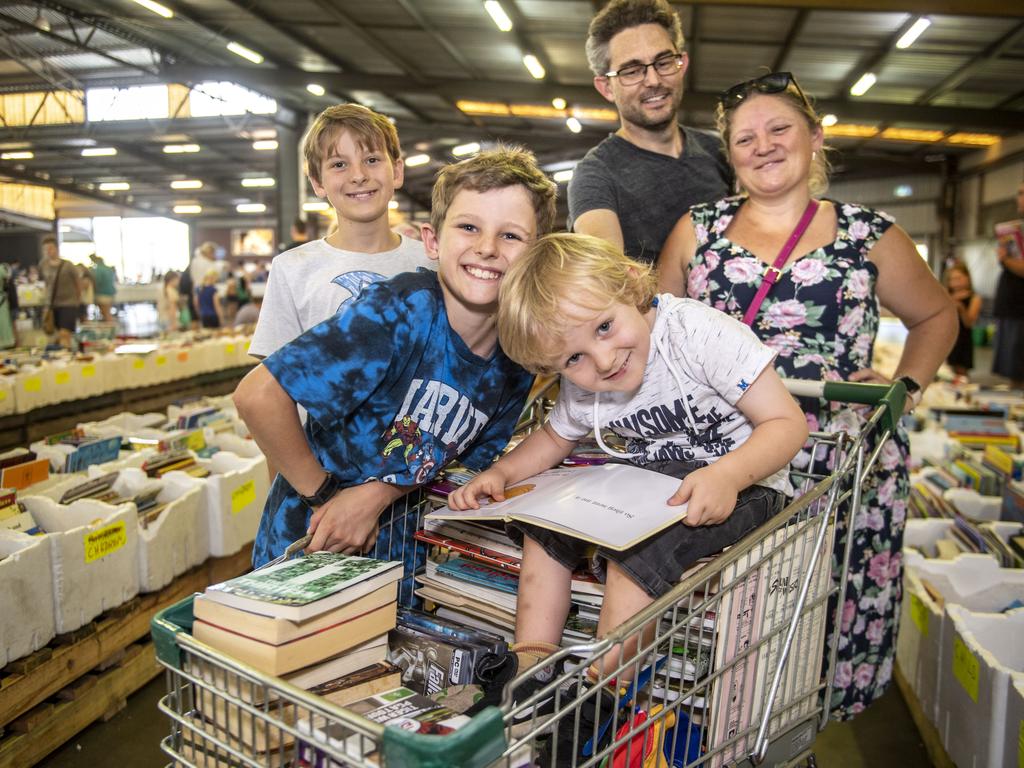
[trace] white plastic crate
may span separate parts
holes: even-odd
[[[199,480],[181,472],[170,472],[165,477],[179,476],[203,483],[205,495],[205,507],[209,529],[210,555],[219,557],[233,554],[254,539],[269,489],[269,479],[266,459],[262,456],[245,458],[226,451],[220,451],[208,459],[198,459],[199,463],[211,471],[211,476]]]
[[[139,590],[138,565],[138,536],[137,513],[134,505],[129,503],[113,506],[85,498],[66,506],[43,496],[25,496],[20,499],[51,540],[51,556],[54,590],[55,627],[58,634],[75,630],[105,611],[123,603],[135,596]]]
[[[1001,768],[1012,763],[1004,761],[1003,749],[1008,724],[1006,714],[1012,673],[1024,671],[1024,645],[1020,641],[1024,628],[1024,610],[1015,610],[1006,614],[976,613],[958,605],[949,605],[947,610],[950,627],[944,638],[941,693],[942,699],[939,727],[945,749],[958,768]]]
[[[925,714],[938,726],[942,718],[942,687],[947,679],[941,672],[949,660],[943,656],[946,636],[950,629],[943,605],[936,602],[925,586],[925,582],[945,601],[945,605],[956,604],[975,611],[1002,610],[1015,600],[1024,601],[1024,570],[1004,569],[990,556],[979,554],[962,554],[951,560],[927,560],[918,553],[905,552],[904,597],[902,602],[900,631],[897,637],[897,659],[904,674],[915,692]]]
[[[54,586],[50,552],[52,541],[50,536],[33,536],[0,529],[0,582],[3,586],[0,592],[0,663],[1,667],[46,645],[55,636]]]

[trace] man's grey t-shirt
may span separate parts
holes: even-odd
[[[390,251],[372,254],[341,250],[330,245],[323,239],[305,243],[274,258],[259,319],[249,349],[251,356],[266,357],[311,328],[337,313],[340,308],[355,299],[367,285],[406,272],[413,272],[422,267],[436,270],[436,263],[427,258],[422,242],[402,236],[399,246]]]
[[[588,152],[576,167],[568,188],[569,230],[582,214],[592,210],[609,209],[617,213],[623,234],[625,254],[639,261],[649,263],[656,261],[665,240],[677,222],[695,204],[718,200],[732,193],[732,170],[722,152],[718,135],[680,125],[684,138],[684,150],[678,159],[641,148],[613,133]]]

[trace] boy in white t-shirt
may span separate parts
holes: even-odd
[[[304,243],[274,258],[260,316],[248,352],[262,359],[334,314],[343,306],[357,297],[366,285],[423,267],[434,269],[421,242],[392,232],[388,219],[388,204],[395,190],[403,185],[404,169],[397,131],[386,117],[358,104],[344,104],[326,108],[317,118],[302,141],[306,172],[316,194],[328,200],[336,212],[337,229],[325,238]]]
[[[560,463],[591,430],[607,454],[683,480],[668,504],[688,504],[685,520],[623,552],[597,550],[595,559],[605,567],[607,578],[597,634],[602,636],[669,591],[691,564],[734,543],[781,510],[790,491],[785,469],[808,435],[805,417],[771,366],[775,355],[743,324],[697,301],[656,294],[656,282],[648,266],[635,263],[607,241],[583,235],[559,234],[543,237],[507,271],[501,287],[498,322],[500,344],[507,355],[533,373],[561,373],[561,393],[547,423],[486,471],[448,497],[454,509],[478,508],[480,497],[504,498],[504,488]],[[587,542],[535,526],[513,523],[507,527],[513,539],[523,538],[523,557],[517,604],[515,653],[494,660],[494,669],[476,668],[483,685],[506,682],[557,649],[570,606],[571,573],[589,553]],[[636,637],[621,655],[617,646],[603,658],[603,669],[590,670],[591,680],[614,671],[622,659],[636,656]],[[602,428],[624,438],[626,453],[610,450],[601,439]],[[549,670],[541,670],[534,678],[543,684]]]

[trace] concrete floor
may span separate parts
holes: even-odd
[[[157,702],[165,691],[165,680],[162,674],[129,699],[127,707],[106,723],[95,723],[38,765],[44,768],[154,768],[167,765],[170,759],[160,750],[159,742],[169,731],[170,720],[157,710]],[[853,721],[829,724],[819,736],[814,746],[818,767],[823,768],[877,768],[889,766],[904,768],[928,768],[931,764],[906,705],[894,685],[889,693]]]

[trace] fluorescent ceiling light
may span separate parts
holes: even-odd
[[[109,156],[117,155],[117,149],[113,147],[89,147],[81,150],[81,156],[86,157]]]
[[[140,6],[150,11],[167,19],[173,18],[174,14],[170,9],[152,0],[133,0]]]
[[[34,157],[34,153],[30,151],[15,151],[11,152],[5,152],[0,155],[0,159],[7,160],[18,160],[31,159]]]
[[[243,178],[241,181],[241,185],[248,188],[259,187],[272,187],[276,184],[275,179],[268,177],[253,177],[249,178]]]
[[[498,0],[485,0],[484,7],[500,31],[507,32],[513,28],[512,22]]]
[[[163,152],[169,154],[192,153],[196,153],[200,151],[200,146],[197,144],[168,144],[163,147]]]
[[[556,183],[564,183],[569,181],[573,175],[574,169],[564,169],[554,173],[553,178]]]
[[[258,65],[264,61],[264,57],[260,54],[236,42],[232,41],[227,44],[227,49],[233,53]]]
[[[170,187],[177,190],[186,189],[199,189],[203,187],[203,181],[196,179],[191,179],[187,180],[176,180],[171,182]]]
[[[397,210],[399,207],[399,203],[397,200],[391,199],[388,204],[388,208],[391,210]]]
[[[527,54],[523,56],[522,61],[525,67],[534,78],[540,80],[544,78],[546,73],[544,68],[534,54]]]
[[[452,154],[458,157],[475,154],[480,151],[480,144],[476,142],[472,142],[456,146],[452,149]]]
[[[278,140],[257,140],[252,143],[252,149],[259,151],[265,151],[276,150],[278,147]]]
[[[854,96],[862,96],[876,83],[877,79],[874,73],[869,72],[862,75],[850,89],[850,94]]]
[[[565,99],[560,97],[556,97],[551,101],[552,106],[557,110],[563,110],[567,108],[567,103]]]
[[[316,83],[311,83],[306,85],[306,90],[310,93],[316,96],[324,96],[326,92],[325,88],[323,86]]]
[[[329,202],[323,201],[317,201],[315,202],[307,202],[303,204],[302,209],[306,212],[327,212],[330,208]]]
[[[932,23],[930,19],[926,17],[920,17],[911,27],[896,43],[896,48],[901,49],[905,49],[911,46],[918,38]]]
[[[130,189],[130,184],[127,182],[106,182],[99,184],[98,189],[101,191],[126,191]]]
[[[837,115],[829,113],[824,115],[821,120],[821,125],[824,127],[830,127],[835,125],[838,121]]]
[[[185,204],[181,205],[175,205],[172,210],[177,214],[197,214],[202,212],[202,206],[197,204]]]
[[[569,117],[566,121],[566,125],[570,131],[576,134],[580,133],[582,129],[582,126],[579,120],[575,117]]]
[[[416,154],[406,158],[404,164],[407,167],[415,167],[424,165],[430,162],[430,156],[426,154]]]
[[[240,213],[262,213],[266,211],[266,205],[261,203],[244,203],[236,205],[236,211]]]

